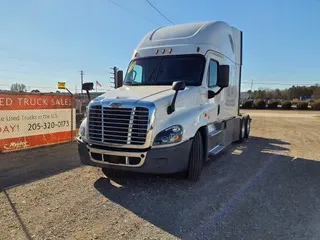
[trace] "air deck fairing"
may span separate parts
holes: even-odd
[[[222,64],[230,65],[230,84],[228,88],[224,89],[220,95],[214,100],[222,101],[225,106],[225,110],[223,114],[230,117],[239,114],[240,79],[242,60],[242,31],[230,26],[226,23],[221,21],[209,21],[211,22],[192,23],[172,26],[160,28],[148,33],[142,40],[133,54],[132,61],[142,58],[174,56],[193,54],[202,54],[208,61],[208,54],[212,53],[215,60]],[[206,85],[207,78],[204,70],[202,85]]]
[[[222,55],[231,60],[235,63],[241,65],[241,31],[235,28],[230,26],[226,23],[221,21],[210,21],[212,22],[192,23],[165,27],[157,29],[149,33],[145,36],[137,47],[132,59],[144,57],[157,56],[163,55],[161,50],[165,49],[165,55],[169,55],[168,51],[171,47],[173,49],[171,54],[177,55],[184,54],[194,54],[199,53],[205,56],[208,51],[213,51]],[[198,52],[196,51],[198,47],[200,48]],[[136,52],[138,53],[136,57],[134,56]],[[157,49],[159,53],[155,53]]]

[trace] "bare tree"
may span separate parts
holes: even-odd
[[[27,92],[27,88],[24,84],[20,83],[15,83],[11,85],[11,91],[14,92]]]
[[[314,95],[312,95],[314,99],[320,99],[320,86],[318,86],[314,89],[313,94]]]

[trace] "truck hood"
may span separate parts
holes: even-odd
[[[166,96],[170,95],[174,93],[171,88],[171,86],[122,86],[122,87],[115,89],[109,91],[95,99],[99,100],[104,100],[117,99],[121,101],[122,100],[131,100],[138,101],[142,100],[149,101],[153,101],[164,96]]]
[[[174,95],[174,91],[173,91],[171,86],[123,86],[116,89],[111,90],[100,96],[94,99],[94,101],[101,101],[99,102],[108,101],[113,101],[115,100],[120,102],[123,101],[135,101],[137,102],[142,101],[153,102],[157,108],[169,105],[172,101]],[[187,103],[193,99],[199,93],[197,87],[190,86],[192,87],[186,87],[186,89],[179,92],[176,101],[176,106],[185,107],[184,105],[191,103]]]

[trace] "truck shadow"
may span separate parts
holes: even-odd
[[[76,153],[76,143],[65,143],[57,145],[49,146],[8,153],[0,153],[0,192],[4,189],[41,179],[66,171],[82,166]]]
[[[251,137],[248,141],[240,145],[233,145],[223,153],[205,166],[201,178],[198,182],[190,182],[181,177],[173,176],[155,176],[139,174],[126,174],[98,179],[94,186],[101,194],[159,228],[179,238],[186,239],[263,239],[268,238],[315,239],[320,238],[320,190],[319,186],[320,178],[320,162],[299,158],[295,159],[286,155],[290,144],[279,140],[254,137]]]

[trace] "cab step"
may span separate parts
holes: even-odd
[[[209,157],[216,155],[224,149],[226,147],[223,145],[218,145],[216,146],[210,150],[208,156],[209,154]]]

